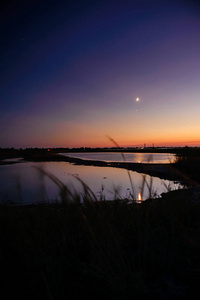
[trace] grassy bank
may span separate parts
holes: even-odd
[[[84,296],[88,299],[155,299],[186,299],[198,292],[198,287],[200,276],[200,203],[190,200],[190,191],[182,193],[168,193],[161,199],[150,200],[140,204],[128,204],[124,201],[96,202],[89,202],[84,204],[62,204],[13,207],[5,205],[0,205],[0,238],[1,244],[0,253],[2,281],[1,292],[6,295],[5,299],[19,295],[21,299],[73,299]]]

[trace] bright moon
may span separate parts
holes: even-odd
[[[137,103],[140,99],[138,98],[136,98]]]

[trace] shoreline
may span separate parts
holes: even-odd
[[[145,174],[161,178],[162,179],[180,181],[182,180],[178,174],[174,171],[173,164],[151,163],[153,164],[147,163],[142,163],[120,162],[109,162],[94,160],[88,160],[66,156],[62,156],[64,161],[65,161],[79,165],[97,166],[104,167],[108,167],[121,168],[125,169],[129,171],[135,171],[139,173],[145,173]]]
[[[173,163],[166,164],[162,163],[143,163],[121,162],[108,162],[96,160],[89,160],[62,155],[60,154],[55,154],[53,155],[37,156],[33,156],[23,157],[18,161],[5,161],[1,160],[0,165],[5,165],[18,163],[28,161],[36,162],[43,161],[53,161],[68,162],[77,165],[84,165],[91,166],[108,167],[121,168],[125,169],[129,171],[135,171],[139,173],[143,173],[152,176],[167,180],[178,181],[183,184],[184,178],[180,174],[180,172],[174,168]]]
[[[54,161],[67,162],[78,165],[80,165],[106,167],[120,168],[125,169],[128,171],[135,171],[139,173],[143,173],[152,176],[157,177],[161,179],[166,180],[176,181],[184,185],[189,186],[194,185],[200,187],[200,183],[196,182],[190,178],[182,172],[177,169],[175,163],[147,163],[121,162],[110,162],[95,160],[90,160],[68,156],[64,155],[53,152],[43,151],[29,151],[21,155],[17,155],[8,157],[9,156],[0,157],[0,165],[7,165],[29,161],[36,162],[47,162]],[[20,160],[15,160],[18,158]]]

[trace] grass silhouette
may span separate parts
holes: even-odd
[[[127,202],[122,200],[106,201],[93,201],[89,199],[83,203],[73,202],[66,202],[25,206],[16,206],[0,205],[0,211],[1,267],[3,278],[1,282],[1,291],[7,293],[7,299],[20,294],[21,299],[63,299],[84,296],[90,299],[180,299],[187,297],[198,291],[198,279],[200,275],[200,242],[199,238],[200,220],[199,216],[200,210],[199,202],[193,203],[189,191],[182,194],[171,194],[160,199],[145,201],[140,204]],[[9,290],[5,287],[10,284]]]
[[[0,282],[2,295],[6,294],[6,299],[10,299],[19,295],[21,299],[51,299],[61,300],[82,297],[89,299],[109,299],[113,300],[140,299],[187,299],[195,296],[199,289],[200,267],[200,197],[198,193],[195,202],[191,189],[170,192],[162,195],[162,197],[153,199],[153,181],[147,182],[145,175],[142,180],[141,193],[146,184],[149,190],[150,199],[139,204],[134,201],[127,202],[126,199],[118,199],[111,201],[97,201],[96,197],[90,188],[78,177],[74,177],[83,185],[84,195],[84,201],[80,202],[80,196],[74,193],[52,174],[39,169],[43,176],[48,176],[59,188],[60,201],[26,206],[12,206],[4,204],[0,204],[0,239],[1,243],[0,256],[2,278]]]

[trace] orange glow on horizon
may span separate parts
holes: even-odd
[[[87,123],[75,121],[58,121],[51,129],[51,134],[46,134],[45,131],[38,135],[38,131],[33,131],[31,138],[23,140],[22,138],[16,137],[16,145],[18,148],[35,147],[42,147],[49,148],[53,147],[58,148],[78,148],[82,147],[99,148],[107,147],[108,148],[116,147],[116,144],[111,141],[108,137],[109,136],[121,147],[148,147],[173,147],[196,146],[200,146],[200,140],[199,136],[200,126],[196,123],[187,127],[177,123],[172,124],[171,120],[168,126],[168,123],[163,125],[159,118],[155,120],[142,119],[138,116],[135,118],[130,117],[128,118],[115,115],[115,119],[101,120],[96,119],[90,123]],[[28,126],[25,126],[24,136],[27,137],[27,130]],[[38,125],[40,120],[35,119],[39,122],[36,122]],[[19,129],[18,133],[22,133]],[[22,141],[19,145],[18,141]]]

